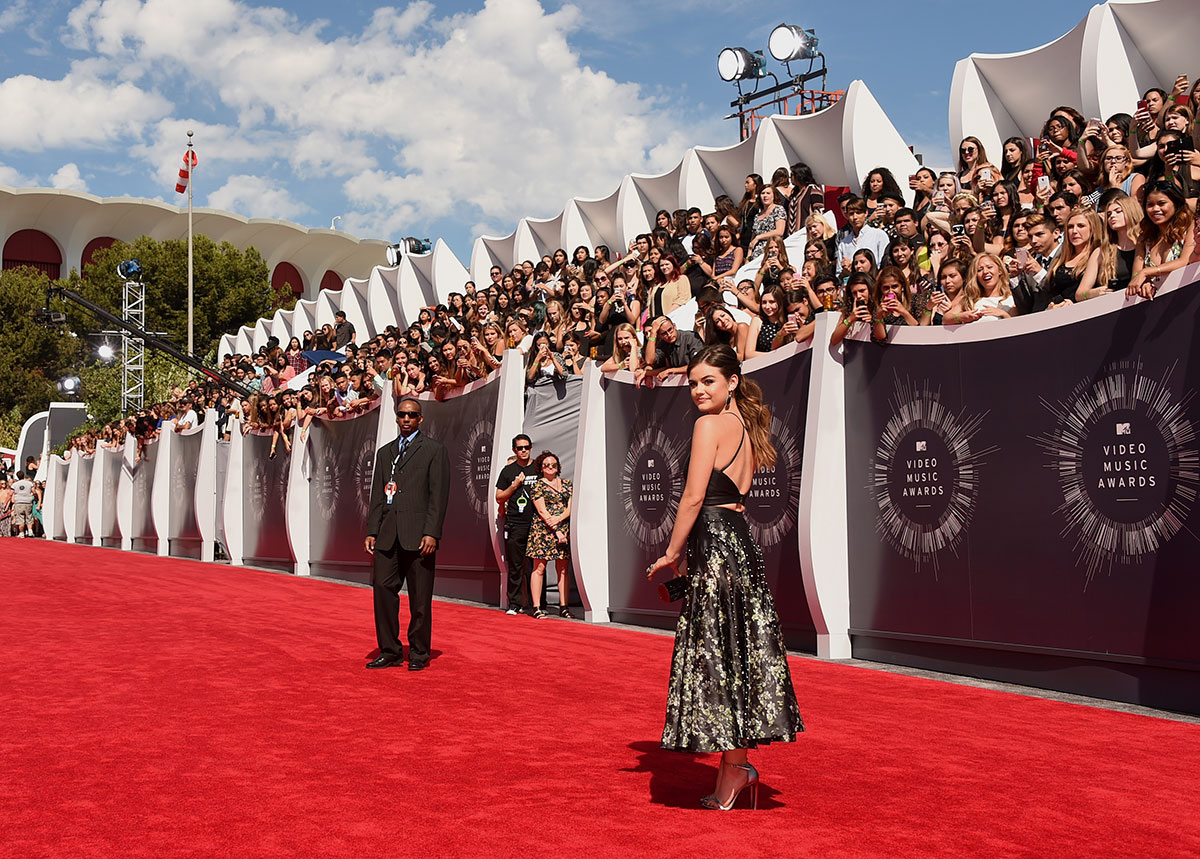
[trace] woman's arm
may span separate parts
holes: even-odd
[[[737,322],[735,326],[735,332],[736,352],[740,361],[744,361],[748,356],[748,349],[749,343],[748,338],[750,327],[748,323],[741,322]]]
[[[1111,291],[1107,286],[1096,287],[1099,270],[1101,251],[1098,247],[1091,254],[1074,296],[1075,302],[1081,302],[1086,300]]]
[[[558,520],[549,513],[544,497],[539,496],[533,500],[534,507],[541,519],[552,529],[556,526]]]
[[[834,328],[830,340],[830,347],[837,347],[844,339],[855,320],[852,316],[844,312],[841,318]]]
[[[710,476],[714,467],[719,436],[719,415],[704,415],[697,420],[694,428],[688,474],[668,546],[663,555],[651,565],[650,575],[663,566],[676,567],[683,555],[688,537],[701,509]]]
[[[760,316],[753,316],[748,330],[747,342],[746,357],[753,357],[764,353],[760,353],[757,348],[757,344],[758,336],[761,330],[761,325],[762,321]]]

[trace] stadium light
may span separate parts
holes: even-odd
[[[753,52],[741,47],[726,47],[719,54],[717,60],[717,67],[720,77],[727,82],[734,82],[762,75],[762,65],[763,61],[761,52]]]
[[[125,281],[140,281],[143,271],[138,259],[130,259],[122,262],[117,266],[117,272],[119,277]]]
[[[418,239],[414,237],[405,237],[398,243],[389,245],[385,252],[388,266],[396,266],[404,256],[412,254],[419,255],[429,253],[432,247],[430,239]]]
[[[60,393],[66,397],[74,397],[78,396],[80,389],[80,380],[78,376],[65,376],[57,382],[57,387]]]
[[[770,34],[768,41],[768,48],[772,56],[778,61],[786,64],[796,60],[807,59],[814,59],[817,55],[818,38],[813,30],[806,30],[798,26],[786,24],[780,24]]]
[[[115,359],[115,350],[107,339],[98,347],[97,353],[98,357],[103,363],[108,363]]]

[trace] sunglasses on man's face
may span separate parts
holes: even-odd
[[[514,451],[524,451],[531,450],[531,445],[518,445],[514,447]]]

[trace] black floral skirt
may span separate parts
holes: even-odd
[[[774,741],[791,742],[804,728],[788,666],[786,649],[773,599],[766,582],[763,557],[742,513],[719,507],[703,507],[689,536],[687,554],[689,584],[677,624],[662,748],[705,753],[751,747]]]

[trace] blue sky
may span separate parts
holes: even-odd
[[[909,144],[936,166],[948,163],[947,105],[954,64],[970,52],[1001,53],[1032,48],[1064,33],[1086,16],[1091,2],[1009,0],[984,17],[978,4],[951,1],[784,4],[692,0],[653,5],[625,0],[439,2],[425,0],[389,7],[357,2],[272,4],[243,0],[5,0],[0,18],[0,185],[67,187],[105,196],[131,195],[180,202],[172,189],[189,128],[197,131],[197,202],[253,216],[286,218],[322,228],[341,215],[339,226],[363,237],[442,236],[465,264],[477,234],[509,234],[520,216],[552,217],[571,196],[607,196],[627,172],[658,172],[674,166],[688,146],[736,143],[736,123],[722,120],[736,91],[716,75],[715,56],[726,44],[765,49],[768,32],[782,20],[817,30],[834,89],[861,77]]]

